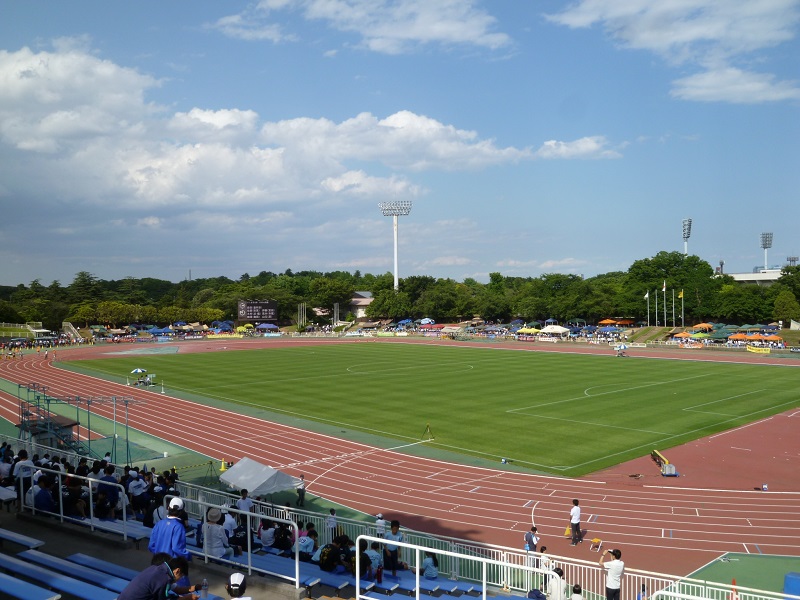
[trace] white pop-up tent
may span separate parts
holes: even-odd
[[[223,473],[219,480],[236,489],[247,489],[250,496],[264,496],[272,493],[296,488],[299,479],[251,459],[244,457]]]

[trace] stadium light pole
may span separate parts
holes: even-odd
[[[692,222],[692,218],[687,218],[682,220],[682,227],[684,246],[684,256],[688,256],[688,241],[691,234]]]
[[[767,270],[768,268],[768,249],[772,247],[773,239],[773,233],[769,232],[770,233],[761,233],[761,248],[764,249],[764,269]]]
[[[393,219],[394,245],[394,290],[399,292],[398,257],[398,217],[408,215],[412,207],[412,201],[391,201],[378,203],[383,216],[391,216]]]

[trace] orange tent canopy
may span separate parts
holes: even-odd
[[[605,319],[601,321],[599,321],[600,326],[601,325],[609,325],[616,324],[616,321],[612,319]]]
[[[691,337],[691,334],[687,332],[682,332],[673,336],[673,337],[678,338],[687,338]]]
[[[706,330],[713,329],[713,325],[712,325],[708,323],[703,323],[696,325],[692,328],[697,329],[701,329]]]
[[[741,333],[737,333],[728,337],[729,340],[745,340],[750,339],[745,334]]]
[[[764,340],[769,341],[784,341],[782,340],[784,339],[777,335],[773,334],[772,335],[766,336],[765,335]]]

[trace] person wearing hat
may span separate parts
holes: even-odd
[[[222,514],[220,509],[216,507],[211,507],[207,513],[206,521],[203,526],[203,543],[204,551],[209,557],[222,558],[229,558],[235,554],[235,548],[230,545],[227,535],[223,527],[220,523],[223,519]]]
[[[386,532],[386,527],[387,521],[383,517],[382,513],[378,513],[376,516],[375,529],[376,527],[376,537],[383,538]]]
[[[602,553],[599,561],[599,565],[606,570],[606,596],[607,600],[620,600],[621,581],[624,574],[624,563],[621,559],[622,553],[620,549],[610,549]],[[613,558],[610,562],[604,563],[605,555],[609,555]]]
[[[168,506],[167,517],[154,525],[148,546],[149,551],[155,554],[163,552],[173,557],[182,557],[190,561],[190,555],[186,547],[186,532],[181,516],[184,506],[183,499],[174,496],[170,501]]]
[[[226,586],[226,590],[231,598],[238,598],[242,600],[252,600],[250,596],[245,597],[244,594],[246,592],[247,582],[245,575],[239,572],[231,574],[228,584]]]

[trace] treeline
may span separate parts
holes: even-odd
[[[738,284],[730,276],[716,276],[710,264],[695,256],[685,256],[678,252],[661,252],[653,257],[635,261],[627,271],[608,273],[585,279],[575,275],[547,274],[537,277],[508,277],[492,272],[486,285],[468,277],[463,281],[414,275],[400,280],[400,291],[394,292],[392,273],[378,275],[344,272],[286,271],[281,274],[264,271],[253,277],[246,273],[235,281],[225,277],[187,280],[176,283],[152,278],[102,280],[85,271],[79,272],[67,287],[56,281],[45,287],[38,279],[26,285],[0,287],[0,321],[15,322],[41,321],[47,329],[58,330],[65,319],[80,327],[98,323],[120,326],[134,322],[164,325],[181,320],[189,322],[235,319],[238,299],[274,299],[278,303],[280,325],[295,322],[299,303],[306,304],[310,322],[325,322],[310,311],[314,307],[330,309],[338,302],[343,316],[355,291],[371,291],[375,299],[366,312],[372,318],[432,317],[441,323],[479,317],[501,323],[520,317],[527,321],[554,318],[562,322],[579,317],[593,323],[607,317],[624,317],[647,321],[647,292],[650,298],[651,322],[655,322],[654,307],[658,295],[659,320],[663,321],[663,286],[666,281],[667,320],[671,325],[674,289],[676,319],[680,324],[681,290],[686,324],[710,320],[734,323],[800,320],[800,267],[786,267],[779,281],[771,287]]]

